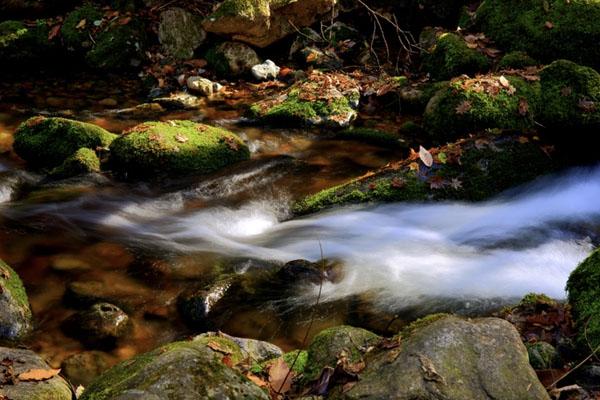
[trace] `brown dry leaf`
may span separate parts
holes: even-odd
[[[87,22],[85,18],[81,20],[80,20],[78,24],[76,25],[76,29],[82,30],[81,29],[85,28]]]
[[[59,374],[61,370],[59,369],[31,369],[20,374],[16,377],[21,381],[41,381],[50,379]]]
[[[268,385],[268,383],[261,378],[251,373],[248,373],[246,376],[248,379],[260,387],[267,387]]]
[[[583,112],[587,113],[591,113],[596,111],[596,103],[593,101],[585,99],[580,99],[578,103],[578,106]]]
[[[430,167],[433,165],[433,158],[430,152],[424,148],[425,147],[420,146],[419,151],[419,157],[425,166]]]
[[[393,177],[391,181],[391,186],[394,188],[403,188],[406,184],[406,180],[402,178],[397,177]]]
[[[523,116],[527,115],[529,111],[529,106],[527,100],[524,98],[520,98],[519,102],[518,109],[520,115]]]
[[[291,387],[293,374],[291,372],[286,362],[282,358],[278,358],[271,366],[269,370],[269,382],[273,391],[279,394],[284,394],[289,391]]]
[[[347,392],[355,386],[357,382],[353,381],[352,381],[344,384],[342,388],[342,393],[346,393]]]
[[[462,181],[456,178],[453,178],[450,183],[450,185],[453,189],[458,190],[462,188]]]
[[[433,363],[431,359],[430,359],[424,355],[418,355],[419,360],[421,364],[421,369],[423,373],[423,377],[425,380],[432,381],[441,382],[439,383],[445,384],[445,380],[443,376],[442,376],[437,372]]]
[[[50,29],[50,30],[48,34],[48,39],[49,41],[57,37],[60,32],[61,28],[61,25],[59,24],[54,26]]]
[[[413,162],[408,165],[410,166],[408,166],[411,171],[415,171],[419,170],[419,166],[418,163],[414,162]]]
[[[509,88],[511,86],[509,81],[503,75],[498,78],[500,79],[498,79],[502,87],[507,88]]]
[[[571,95],[573,91],[572,87],[568,86],[564,87],[563,87],[560,92],[561,92],[561,96],[566,97]]]
[[[233,368],[234,365],[232,357],[229,355],[225,355],[222,359],[222,363],[228,367]]]
[[[132,18],[130,17],[123,17],[125,18],[121,18],[118,23],[120,24],[118,25],[126,25],[130,22]]]
[[[554,24],[550,21],[546,21],[544,25],[547,29],[552,29],[554,28]]]
[[[472,106],[472,104],[467,100],[465,100],[459,104],[456,108],[455,110],[457,114],[461,115],[466,113],[471,110]]]
[[[356,375],[363,371],[366,366],[365,362],[361,360],[355,363],[349,363],[346,358],[342,365],[343,370],[347,373],[352,375]]]
[[[231,351],[223,347],[222,345],[215,341],[211,341],[207,343],[207,346],[214,351],[222,353],[226,355],[230,355],[231,353]]]
[[[438,176],[434,176],[429,179],[430,188],[433,189],[442,189],[448,184],[446,180],[442,177]]]
[[[176,141],[180,143],[185,143],[190,140],[186,137],[187,136],[181,134],[177,134],[175,137]]]

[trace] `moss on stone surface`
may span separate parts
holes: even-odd
[[[44,20],[37,20],[34,26],[27,26],[19,21],[8,20],[0,23],[0,61],[1,59],[0,69],[9,69],[12,67],[33,67],[31,63],[44,57],[52,48],[53,43],[48,38],[49,29]]]
[[[96,172],[100,172],[100,161],[94,150],[87,148],[81,148],[75,152],[72,156],[68,157],[60,166],[53,169],[50,173],[51,176],[55,178],[66,178],[76,176],[82,174]]]
[[[361,128],[356,128],[346,129],[336,133],[336,138],[346,140],[353,140],[385,147],[397,147],[402,146],[398,136],[392,133],[376,129],[359,127]]]
[[[451,315],[447,313],[434,313],[436,314],[431,314],[419,319],[415,320],[405,327],[404,327],[400,333],[400,338],[405,338],[413,334],[423,328],[438,320],[442,319]]]
[[[0,270],[4,271],[0,276],[0,280],[4,291],[6,289],[20,306],[29,310],[29,302],[26,291],[20,278],[18,275],[10,266],[0,259]],[[29,315],[31,318],[31,311],[29,311]],[[8,278],[4,277],[8,274]]]
[[[600,74],[592,68],[581,66],[566,60],[557,60],[540,71],[541,87],[541,99],[543,106],[540,112],[540,119],[543,125],[552,130],[576,129],[597,132],[600,127]]]
[[[306,365],[304,376],[306,380],[312,380],[317,378],[325,366],[335,367],[339,358],[344,355],[351,364],[361,360],[368,347],[377,343],[381,338],[376,334],[364,329],[343,325],[325,329],[315,336],[308,347]]]
[[[304,350],[295,350],[284,354],[283,358],[287,365],[298,375],[303,373],[307,365],[308,356],[308,352]]]
[[[544,62],[549,62],[557,58],[566,58],[587,65],[600,67],[600,23],[600,2],[596,0],[485,0],[477,11],[477,23],[486,35],[495,41],[501,47],[508,51],[515,50],[525,51],[531,56]]]
[[[14,135],[15,140],[13,146],[16,153],[34,167],[45,167],[52,168],[60,165],[69,157],[73,155],[81,148],[95,149],[99,147],[108,147],[117,136],[98,126],[78,121],[61,118],[32,117],[20,125]]]
[[[104,70],[119,69],[125,69],[137,66],[142,60],[144,56],[143,51],[146,39],[141,24],[137,22],[133,21],[126,25],[113,24],[97,36],[96,42],[93,47],[86,55],[86,60],[91,67]]]
[[[4,339],[13,340],[18,339],[29,333],[32,327],[31,323],[32,315],[26,291],[20,278],[14,270],[0,259],[0,306],[2,311],[0,313],[0,339]]]
[[[533,368],[537,370],[542,370],[558,368],[562,367],[561,359],[558,352],[551,344],[541,341],[543,342],[530,343],[526,343],[530,363]]]
[[[433,78],[437,80],[445,80],[463,74],[471,74],[484,71],[489,68],[489,63],[486,57],[482,54],[473,49],[469,48],[466,43],[459,35],[451,33],[442,33],[437,39],[434,46],[429,51],[424,58],[424,67],[426,72],[430,73]]]
[[[103,16],[102,11],[91,4],[87,3],[69,13],[65,18],[65,20],[61,28],[61,34],[65,45],[74,49],[78,49],[90,47],[92,44],[89,38],[94,26],[94,21],[102,20]],[[83,26],[80,25],[85,19]]]
[[[110,147],[111,153],[110,162],[114,170],[122,174],[137,176],[152,176],[156,174],[205,173],[211,172],[233,163],[248,159],[250,155],[248,148],[238,136],[224,129],[188,121],[169,121],[167,122],[147,122],[134,127],[114,141]]]
[[[544,304],[555,307],[557,304],[556,300],[553,299],[542,293],[527,293],[521,300],[517,306],[535,306],[539,305]]]
[[[566,286],[569,302],[572,307],[572,312],[577,330],[579,344],[586,352],[590,350],[587,343],[589,339],[589,345],[595,348],[600,345],[600,249],[596,249],[592,254],[581,263],[577,267],[570,275]]]
[[[498,70],[509,69],[522,69],[527,67],[536,66],[538,63],[524,51],[514,51],[506,54],[501,58],[497,66]]]
[[[515,137],[480,136],[450,144],[432,151],[434,164],[429,168],[409,158],[387,166],[377,171],[372,175],[352,180],[347,183],[323,190],[296,203],[293,209],[296,214],[305,214],[319,211],[330,206],[359,203],[402,201],[417,201],[454,199],[474,201],[480,201],[509,188],[529,181],[556,168],[555,164],[543,149],[541,144],[528,139]]]
[[[442,89],[430,100],[424,115],[424,123],[435,139],[441,142],[454,139],[463,134],[489,129],[518,130],[531,129],[535,127],[534,117],[540,106],[540,86],[538,82],[528,82],[519,77],[509,76],[488,76],[473,79],[467,78],[458,78],[453,80],[447,88]]]

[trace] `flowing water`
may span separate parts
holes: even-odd
[[[237,110],[224,109],[207,116],[187,113],[164,115],[163,119],[181,117],[207,120],[234,129],[248,142],[253,154],[252,160],[206,177],[183,177],[166,182],[138,183],[118,182],[99,176],[48,183],[39,176],[23,171],[23,164],[10,155],[0,155],[0,256],[18,270],[27,287],[38,327],[29,344],[58,364],[67,355],[81,350],[81,344],[63,335],[60,322],[75,311],[62,299],[70,282],[95,282],[131,314],[136,328],[111,354],[115,361],[193,333],[178,319],[175,305],[178,294],[184,289],[210,282],[217,269],[246,275],[299,258],[317,261],[322,255],[343,265],[341,278],[323,286],[323,299],[315,329],[341,323],[385,319],[403,312],[421,314],[430,311],[457,310],[471,315],[484,314],[531,291],[542,292],[559,299],[565,298],[564,286],[570,272],[593,248],[600,230],[600,194],[600,167],[574,169],[524,186],[483,203],[395,204],[337,208],[312,216],[291,219],[290,207],[295,199],[387,163],[402,154],[363,144],[329,139],[318,132],[258,129],[234,125]],[[264,304],[227,304],[227,314],[218,327],[229,333],[267,339],[288,348],[299,345],[318,287],[304,284],[286,298],[269,297]],[[135,125],[136,121],[117,119],[102,111],[82,112],[80,116],[116,131]],[[11,133],[30,112],[1,113],[0,130]],[[357,309],[349,310],[348,298],[369,304],[368,318],[356,319]]]

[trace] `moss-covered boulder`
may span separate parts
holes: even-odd
[[[97,27],[94,23],[102,20],[103,14],[101,10],[90,3],[86,3],[66,15],[65,20],[61,28],[61,32],[63,43],[69,48],[73,50],[82,50],[91,48],[94,43],[91,38]]]
[[[566,286],[568,293],[568,297],[578,334],[578,343],[585,352],[589,352],[589,346],[595,348],[600,345],[600,249],[597,249],[586,259],[571,273]]]
[[[483,72],[489,69],[489,61],[485,56],[476,50],[468,47],[464,39],[460,36],[456,34],[447,32],[438,34],[431,48],[427,49],[423,59],[423,68],[427,72],[436,80],[446,80],[462,74],[467,74],[471,75],[478,72]]]
[[[551,369],[563,367],[560,356],[556,348],[547,342],[540,341],[535,343],[526,343],[526,346],[530,363],[533,368],[537,370]]]
[[[376,350],[367,358],[366,366],[353,386],[335,389],[330,397],[338,399],[376,399],[380,400],[437,399],[459,400],[466,399],[501,399],[512,400],[531,399],[548,400],[549,396],[529,364],[526,350],[518,333],[509,322],[495,318],[466,320],[448,315],[426,324],[407,337],[402,337],[397,346]]]
[[[59,166],[50,171],[50,176],[54,178],[67,178],[89,173],[100,172],[100,161],[95,151],[88,148],[81,148],[75,152],[72,156],[67,157],[63,163]]]
[[[32,166],[37,167],[50,168],[59,166],[68,158],[75,155],[80,149],[85,148],[94,150],[99,147],[108,147],[117,136],[96,125],[78,121],[61,118],[47,118],[39,116],[30,118],[19,126],[14,135],[14,142],[13,147],[15,152]]]
[[[192,58],[196,49],[205,41],[206,34],[201,27],[201,18],[179,7],[173,7],[162,12],[160,16],[159,32],[158,33],[159,41],[166,53],[177,59],[183,60]]]
[[[251,105],[249,116],[259,122],[276,125],[293,126],[303,125],[308,126],[321,126],[333,128],[347,127],[356,119],[360,92],[358,82],[344,74],[315,72],[306,79],[293,85],[283,93],[273,98],[263,100]]]
[[[0,22],[0,70],[4,70],[24,67],[35,68],[34,62],[46,56],[52,49],[53,42],[48,39],[49,28],[44,20],[37,20],[34,25],[26,25],[20,21],[7,20],[9,21]]]
[[[128,69],[138,67],[144,59],[144,51],[146,40],[146,36],[141,22],[134,20],[125,25],[120,24],[116,21],[106,27],[96,36],[94,45],[86,55],[86,61],[91,67],[102,70]]]
[[[18,379],[18,375],[34,370],[51,370],[50,366],[39,356],[30,350],[0,347],[0,377],[0,398],[10,399],[45,400],[72,400],[75,396],[71,389],[70,385],[67,381],[57,374],[48,379],[40,380],[34,380]]]
[[[547,128],[551,130],[576,132],[580,130],[596,133],[600,127],[600,74],[592,68],[581,66],[566,60],[557,60],[540,71],[541,85],[541,98],[543,106],[540,111],[540,121]]]
[[[237,42],[225,42],[207,51],[205,57],[208,63],[219,75],[224,77],[239,76],[250,73],[251,69],[256,65],[261,63],[257,54],[252,48],[245,44]]]
[[[22,337],[29,333],[32,328],[32,315],[27,295],[18,274],[0,259],[0,340],[14,340]]]
[[[330,206],[357,203],[400,201],[416,201],[454,199],[477,201],[485,199],[506,189],[531,180],[555,169],[555,163],[546,152],[547,148],[533,139],[522,137],[488,135],[465,139],[428,151],[432,158],[431,168],[424,164],[417,153],[404,160],[390,164],[374,173],[322,191],[307,197],[294,205],[294,213],[305,214],[319,211]]]
[[[523,51],[514,51],[506,54],[502,57],[498,63],[497,68],[498,70],[511,69],[523,69],[527,67],[532,67],[537,65],[539,63]]]
[[[539,82],[529,82],[522,78],[514,76],[492,75],[483,77],[474,78],[460,77],[452,80],[448,86],[438,91],[428,104],[424,116],[425,127],[429,130],[436,140],[442,142],[454,139],[462,135],[492,128],[507,130],[517,130],[530,129],[535,126],[534,117],[540,103],[539,98]]]
[[[222,399],[270,399],[266,392],[226,364],[234,365],[242,361],[242,354],[238,346],[231,340],[222,337],[206,336],[193,341],[172,343],[118,364],[100,376],[87,387],[80,400],[108,400],[130,396],[147,399],[186,399],[191,398]],[[226,356],[230,361],[223,361]]]
[[[208,173],[237,162],[248,159],[250,155],[248,148],[238,136],[224,129],[189,121],[170,121],[166,122],[147,122],[136,126],[125,132],[110,145],[110,163],[114,170],[122,174],[147,177],[160,174]]]
[[[503,49],[525,51],[531,56],[544,62],[549,62],[557,58],[564,58],[587,65],[598,67],[600,63],[600,23],[600,2],[593,0],[485,0],[477,10],[476,19],[480,28]]]
[[[308,351],[304,375],[307,380],[312,380],[318,378],[323,368],[328,367],[335,368],[339,359],[343,358],[347,359],[349,363],[356,363],[361,361],[368,348],[376,344],[381,338],[377,335],[367,330],[349,326],[338,326],[323,330],[313,338],[307,350]]]
[[[291,0],[224,0],[215,11],[204,20],[203,25],[205,31],[225,36],[231,39],[260,47],[265,47],[304,27],[309,26],[316,22],[319,17],[331,11],[335,4],[336,0],[304,0],[300,2]]]

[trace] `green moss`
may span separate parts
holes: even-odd
[[[227,60],[223,54],[215,47],[210,49],[206,52],[204,57],[208,64],[208,65],[212,67],[216,73],[220,76],[226,76],[230,73],[230,69],[229,64]]]
[[[485,0],[478,9],[476,20],[481,29],[502,48],[511,51],[517,50],[526,52],[533,57],[544,62],[549,62],[557,58],[564,58],[587,65],[600,66],[600,23],[600,2],[592,0]]]
[[[503,77],[495,76],[474,79],[460,78],[452,81],[448,87],[439,91],[430,101],[424,115],[425,126],[439,142],[452,140],[463,134],[481,131],[486,129],[519,130],[531,129],[535,126],[534,117],[540,106],[540,86],[538,82],[530,83],[521,78],[508,76],[504,78],[509,83],[508,87],[499,82],[504,82]],[[522,107],[524,101],[526,108]]]
[[[409,159],[401,162],[393,168],[384,168],[365,178],[356,179],[344,184],[323,190],[296,203],[292,210],[297,214],[305,214],[319,211],[330,206],[357,203],[404,201],[417,201],[454,199],[476,201],[484,200],[506,189],[531,180],[554,169],[554,164],[537,142],[523,142],[515,137],[492,137],[484,139],[471,139],[442,147],[436,155],[437,160],[431,168],[420,167]],[[438,187],[432,184],[432,179],[438,181]],[[449,155],[453,158],[452,162],[448,161]]]
[[[364,329],[347,326],[337,326],[322,331],[314,337],[309,346],[307,352],[306,368],[304,373],[305,379],[310,380],[316,379],[319,375],[325,366],[335,367],[339,358],[343,355],[347,358],[350,363],[355,363],[361,360],[368,347],[377,343],[381,338],[373,333]]]
[[[88,64],[94,68],[107,70],[114,69],[124,69],[134,67],[141,62],[144,56],[143,51],[146,39],[141,26],[135,22],[130,22],[129,24],[123,25],[113,24],[97,36],[95,46],[87,53],[86,58]]]
[[[92,44],[90,40],[90,36],[94,27],[94,21],[102,20],[103,16],[101,10],[90,4],[86,4],[67,14],[67,15],[61,29],[62,37],[65,45],[74,49],[80,49],[90,47]],[[85,24],[79,28],[76,27],[85,19]]]
[[[591,68],[578,65],[572,62],[564,60],[557,60],[546,67],[540,72],[541,86],[541,98],[543,106],[540,112],[540,119],[543,125],[550,129],[557,130],[571,129],[575,131],[584,129],[595,133],[600,127],[600,74]]]
[[[225,337],[219,336],[201,336],[194,338],[193,343],[200,344],[207,346],[216,352],[227,353],[231,358],[231,360],[234,365],[244,361],[244,357],[242,352],[239,346],[233,341]]]
[[[30,63],[45,57],[53,48],[53,42],[48,39],[49,28],[44,20],[37,20],[33,26],[27,26],[21,22],[9,20],[9,21],[0,22],[0,61],[1,59],[0,69],[5,69],[8,67],[23,67],[21,66],[35,67]]]
[[[551,344],[544,342],[538,342],[534,343],[526,343],[526,347],[528,352],[529,360],[532,367],[537,370],[543,370],[563,367],[562,365],[561,359],[556,349]]]
[[[556,306],[557,302],[543,293],[537,294],[539,293],[527,293],[521,300],[517,306],[535,306],[539,304],[544,304],[552,306]]]
[[[538,63],[524,51],[514,51],[506,54],[502,57],[497,66],[498,70],[509,69],[521,69],[532,66],[536,66]]]
[[[464,40],[458,35],[451,33],[444,33],[438,37],[434,46],[424,58],[424,67],[426,71],[430,73],[433,78],[437,80],[445,80],[463,74],[471,74],[484,71],[489,68],[489,62],[485,56],[473,49],[469,48]]]
[[[136,176],[151,176],[162,173],[176,174],[187,173],[208,173],[233,163],[248,159],[250,155],[248,148],[237,135],[223,129],[189,121],[171,121],[167,122],[146,122],[131,129],[128,133],[124,134],[113,142],[110,147],[111,152],[110,161],[114,169],[120,173]]]
[[[416,320],[412,322],[408,325],[403,328],[399,334],[400,338],[406,338],[412,335],[418,331],[434,322],[452,315],[447,313],[434,313],[436,314],[431,314]]]
[[[340,131],[341,132],[336,133],[336,138],[346,140],[354,140],[385,147],[397,147],[401,145],[398,136],[392,133],[370,128],[353,128]]]
[[[93,172],[100,172],[100,161],[94,150],[87,148],[82,148],[66,159],[60,166],[53,169],[50,173],[51,176],[57,178],[65,178]]]
[[[16,131],[14,136],[15,140],[13,146],[16,153],[34,167],[55,167],[61,164],[69,157],[76,153],[81,148],[95,149],[99,147],[107,147],[117,136],[99,127],[88,123],[61,118],[55,118],[33,117],[21,124]]]
[[[286,363],[290,368],[293,366],[292,370],[298,375],[303,373],[307,365],[308,356],[308,352],[304,350],[295,350],[284,354],[283,358]]]
[[[266,0],[224,0],[215,12],[208,17],[216,19],[226,16],[239,16],[254,19],[260,16],[269,16],[270,3],[274,1]]]
[[[421,136],[425,134],[425,132],[422,126],[418,124],[413,121],[405,121],[400,127],[400,133],[404,136],[408,136],[416,138],[419,137],[423,137]]]
[[[19,305],[23,310],[27,310],[28,318],[31,318],[31,311],[29,307],[29,300],[26,291],[20,278],[16,272],[8,265],[0,259],[0,292],[7,291]]]
[[[583,350],[589,352],[588,342],[593,349],[600,345],[600,249],[596,249],[592,254],[581,263],[577,267],[570,275],[566,287],[568,294],[568,299],[571,306],[577,332],[578,343]]]

